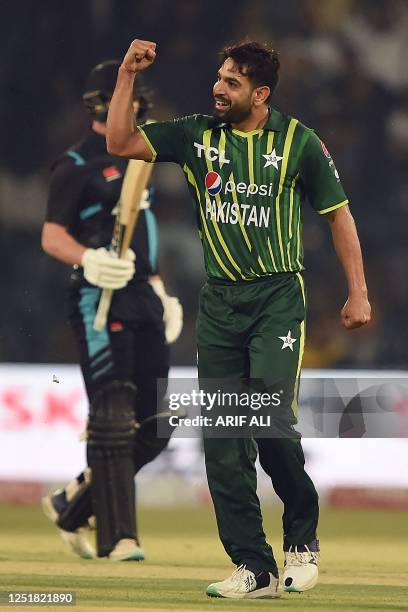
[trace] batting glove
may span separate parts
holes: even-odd
[[[102,247],[97,249],[87,249],[83,255],[81,265],[83,266],[85,279],[91,284],[104,289],[110,289],[115,290],[124,288],[135,273],[135,253],[130,249],[128,249],[124,258],[118,258],[114,253],[110,252],[105,248]]]
[[[164,311],[163,315],[163,319],[165,326],[165,335],[167,343],[172,343],[176,341],[182,331],[183,323],[183,309],[178,299],[179,298],[168,296],[165,290],[163,283],[161,279],[150,279],[149,282],[157,295],[161,299]]]

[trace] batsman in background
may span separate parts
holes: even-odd
[[[65,263],[73,265],[70,292],[70,320],[79,350],[81,368],[90,404],[87,449],[88,468],[63,489],[43,499],[44,511],[57,525],[63,538],[77,554],[85,558],[94,556],[86,531],[92,516],[96,518],[98,556],[115,560],[144,559],[144,553],[139,545],[136,528],[134,475],[165,448],[168,439],[156,437],[155,416],[166,389],[157,390],[157,379],[167,379],[169,366],[169,344],[177,339],[182,327],[182,309],[177,299],[167,295],[157,270],[157,235],[155,218],[150,208],[150,192],[146,189],[131,246],[122,260],[112,256],[107,249],[111,241],[117,207],[127,162],[107,155],[105,138],[107,112],[120,62],[110,60],[97,65],[90,73],[83,98],[92,118],[91,130],[85,138],[62,155],[54,164],[51,177],[46,221],[43,228],[42,247],[48,254]],[[114,289],[107,325],[99,332],[94,330],[94,321],[102,289]],[[147,90],[139,83],[132,95],[132,122],[144,117],[149,106]]]
[[[301,209],[307,197],[313,208],[328,220],[337,254],[344,270],[348,285],[348,299],[341,312],[342,323],[348,329],[356,328],[370,321],[370,311],[358,236],[338,174],[331,156],[314,131],[293,118],[269,106],[271,96],[277,84],[280,62],[275,51],[254,41],[224,48],[213,92],[214,102],[213,117],[199,114],[167,122],[131,127],[132,91],[139,72],[149,67],[156,58],[156,43],[134,39],[124,58],[110,106],[107,127],[108,151],[114,155],[154,162],[170,161],[179,164],[184,171],[196,213],[208,279],[200,294],[200,308],[197,325],[198,367],[200,380],[235,381],[237,391],[245,380],[253,380],[266,391],[276,384],[283,384],[280,406],[270,409],[271,417],[284,423],[289,434],[284,436],[244,438],[203,438],[208,481],[214,505],[220,537],[226,551],[237,568],[226,580],[209,585],[207,595],[234,599],[276,597],[280,594],[278,569],[271,546],[266,542],[256,487],[255,459],[258,451],[261,466],[270,477],[274,488],[284,504],[283,518],[285,562],[283,585],[287,591],[303,591],[314,587],[318,577],[318,495],[304,467],[304,457],[299,434],[295,431],[298,387],[305,335],[305,290],[302,275]]]

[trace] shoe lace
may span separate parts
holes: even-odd
[[[238,566],[231,576],[230,580],[241,590],[243,589],[247,592],[251,591],[256,585],[256,581],[253,573],[245,567],[247,566],[243,564]]]
[[[236,570],[232,573],[230,580],[237,583],[243,580],[246,576],[246,572],[248,571],[245,564],[241,564],[243,565],[238,566]]]
[[[285,565],[298,566],[304,565],[310,563],[317,563],[319,559],[319,553],[315,551],[311,551],[305,544],[306,551],[298,551],[298,546],[291,546],[289,550],[286,554],[286,558]]]

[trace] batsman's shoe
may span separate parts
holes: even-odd
[[[61,537],[70,550],[72,552],[84,559],[91,559],[95,558],[95,553],[93,548],[88,539],[89,529],[86,527],[78,529],[74,531],[67,531],[57,527]],[[55,524],[57,523],[59,517],[58,506],[58,496],[61,494],[57,491],[54,495],[47,496],[42,499],[42,507],[45,515]]]
[[[71,551],[79,556],[84,559],[91,559],[95,558],[95,554],[94,550],[89,541],[87,535],[89,530],[85,528],[80,528],[73,532],[66,531],[62,529],[59,529],[60,536],[67,545]]]
[[[318,580],[318,571],[319,549],[318,541],[317,540],[311,545],[290,546],[288,551],[285,552],[285,559],[283,581],[283,587],[286,592],[302,592],[310,589],[314,587]]]
[[[139,547],[138,543],[134,540],[129,538],[119,540],[115,547],[109,555],[108,559],[112,561],[141,561],[145,559],[145,555],[143,549]]]
[[[279,583],[279,578],[277,578],[271,573],[264,571],[257,574],[246,568],[246,565],[241,565],[233,572],[231,576],[223,581],[210,584],[207,588],[206,594],[211,597],[217,597],[239,599],[276,598],[280,597],[281,591]]]

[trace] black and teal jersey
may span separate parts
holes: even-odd
[[[143,125],[138,128],[152,151],[152,161],[171,161],[179,164],[184,171],[195,207],[198,227],[203,247],[206,270],[209,277],[236,280],[250,280],[280,272],[295,272],[303,270],[302,224],[301,210],[307,198],[318,213],[324,214],[348,203],[333,161],[325,146],[315,133],[296,119],[271,109],[269,119],[263,128],[248,132],[242,132],[209,116],[195,115],[164,122]]]
[[[53,165],[50,180],[46,217],[46,221],[56,223],[65,227],[74,238],[83,245],[90,248],[106,247],[110,245],[115,221],[114,212],[119,199],[123,180],[127,165],[127,160],[115,158],[107,153],[105,137],[91,130],[87,136],[60,156]],[[147,279],[157,272],[157,230],[155,217],[150,208],[152,189],[145,191],[141,207],[141,211],[131,245],[136,254],[136,273],[130,284]],[[82,275],[80,270],[77,275]]]

